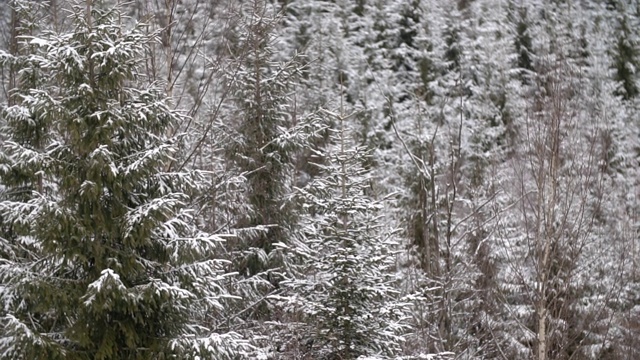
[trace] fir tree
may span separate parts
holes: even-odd
[[[300,191],[300,198],[306,211],[303,222],[304,247],[297,250],[307,255],[308,261],[302,277],[286,284],[295,294],[292,301],[303,314],[305,322],[303,333],[309,357],[319,359],[355,359],[360,356],[393,355],[399,353],[407,310],[406,304],[401,303],[394,285],[393,267],[395,242],[393,234],[381,224],[380,212],[382,203],[370,198],[371,174],[363,166],[369,155],[365,149],[356,147],[350,137],[351,131],[344,117],[338,116],[340,128],[331,131],[333,143],[322,155],[326,160],[325,164],[317,164],[322,174]]]
[[[637,96],[640,91],[638,87],[638,82],[636,73],[637,69],[640,64],[639,55],[639,51],[637,41],[637,36],[633,31],[634,27],[631,23],[633,19],[625,13],[619,14],[617,36],[613,52],[615,75],[615,80],[619,82],[620,86],[614,94],[621,96],[625,99],[631,99]]]
[[[227,156],[232,161],[234,169],[246,177],[246,198],[248,205],[238,221],[237,228],[262,229],[249,235],[249,240],[242,244],[244,254],[239,257],[239,270],[245,275],[254,275],[273,267],[273,259],[268,260],[268,256],[275,248],[274,243],[288,243],[292,236],[291,231],[296,222],[293,210],[285,199],[293,179],[293,164],[296,147],[287,135],[297,120],[291,110],[291,94],[299,69],[298,57],[294,57],[279,63],[275,58],[275,29],[278,19],[269,5],[260,0],[256,0],[243,7],[242,30],[238,46],[242,52],[237,54],[239,61],[228,78],[228,85],[235,105],[229,111],[233,119],[232,138],[227,149]]]
[[[225,296],[223,266],[214,256],[222,241],[221,237],[201,232],[196,226],[197,219],[189,204],[205,180],[201,174],[175,173],[165,171],[180,146],[180,137],[166,137],[183,116],[169,108],[160,89],[140,75],[141,62],[156,37],[142,31],[142,25],[127,29],[122,27],[120,9],[88,4],[72,6],[73,33],[45,33],[28,41],[35,48],[20,73],[26,76],[37,74],[43,81],[30,88],[28,82],[14,93],[15,105],[5,107],[2,113],[6,121],[0,177],[8,192],[23,195],[0,202],[1,225],[12,228],[16,242],[1,241],[13,253],[28,251],[27,256],[11,256],[0,263],[0,281],[2,304],[7,311],[1,319],[0,357],[15,359],[132,359],[191,358],[197,356],[229,358],[243,345],[234,334],[216,334],[202,326],[205,313],[221,310],[220,298]],[[10,61],[12,57],[5,54],[1,58]]]
[[[509,2],[510,9],[509,16],[515,28],[515,32],[514,45],[516,54],[515,61],[515,68],[519,69],[521,82],[525,85],[529,83],[530,74],[534,71],[534,56],[532,32],[532,20],[526,5],[519,5],[514,2]]]

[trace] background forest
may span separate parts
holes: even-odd
[[[634,0],[91,0],[0,0],[0,359],[329,359],[528,359],[640,359],[640,2]]]

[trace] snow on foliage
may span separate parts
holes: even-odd
[[[407,0],[169,1],[119,9],[110,1],[85,2],[13,0],[0,5],[0,84],[0,358],[21,359],[115,358],[256,359],[525,359],[635,359],[640,357],[638,256],[639,170],[640,23],[636,1],[593,1]]]
[[[1,112],[4,120],[0,180],[6,187],[0,200],[0,253],[11,260],[0,262],[0,278],[3,324],[1,352],[17,359],[53,359],[81,356],[102,359],[139,357],[142,350],[145,358],[179,356],[183,358],[233,358],[248,346],[236,333],[215,332],[202,325],[210,311],[224,311],[226,304],[236,298],[228,293],[227,286],[235,275],[226,271],[229,261],[217,258],[225,238],[204,231],[198,227],[199,215],[192,207],[195,196],[208,185],[210,175],[197,172],[164,172],[175,159],[181,136],[168,137],[185,117],[168,106],[162,90],[140,78],[142,63],[155,37],[139,25],[123,28],[119,7],[108,8],[106,4],[96,3],[94,7],[72,6],[73,32],[58,33],[47,31],[28,37],[28,61],[18,62],[25,77],[38,71],[38,81],[23,80],[11,95],[15,104]]]

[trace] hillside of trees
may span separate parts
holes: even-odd
[[[640,359],[640,0],[0,0],[0,360],[212,359],[219,360],[481,360],[631,360]]]

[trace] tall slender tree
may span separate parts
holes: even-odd
[[[300,190],[300,199],[306,211],[303,221],[304,246],[300,252],[307,255],[306,269],[302,277],[285,283],[293,292],[294,309],[301,312],[304,320],[301,330],[308,348],[304,352],[311,358],[342,359],[356,359],[362,356],[387,356],[399,354],[408,309],[407,304],[400,301],[399,292],[394,288],[395,278],[393,274],[395,241],[395,235],[380,222],[381,203],[367,195],[371,186],[370,172],[363,167],[368,155],[365,149],[354,144],[347,117],[337,114],[329,114],[335,116],[339,127],[331,132],[332,143],[324,152],[325,164],[318,164],[322,175]]]
[[[638,81],[637,69],[640,64],[640,50],[638,41],[637,26],[638,19],[631,14],[632,9],[632,5],[621,2],[616,2],[616,12],[615,21],[617,22],[616,31],[616,39],[615,44],[612,49],[612,57],[614,58],[615,80],[619,81],[620,87],[616,90],[616,94],[628,100],[636,97],[640,92]]]
[[[246,195],[248,206],[239,217],[237,228],[262,229],[247,236],[249,240],[242,243],[244,255],[239,258],[241,271],[246,275],[254,275],[272,267],[267,259],[277,243],[288,243],[293,236],[291,232],[296,216],[286,198],[293,181],[295,148],[293,142],[288,140],[287,135],[297,121],[291,94],[295,80],[300,70],[297,58],[290,58],[283,63],[274,58],[275,44],[275,31],[279,18],[270,4],[260,0],[256,0],[243,7],[242,27],[243,31],[239,38],[238,48],[241,52],[238,57],[239,64],[228,75],[228,85],[232,94],[233,106],[226,109],[233,124],[229,127],[232,137],[226,153],[233,165],[232,171],[236,171],[246,177]]]

